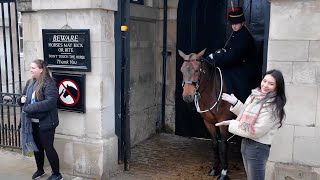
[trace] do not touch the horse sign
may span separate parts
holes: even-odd
[[[85,79],[85,74],[73,74],[61,73],[53,72],[52,74],[53,78],[56,82],[58,90],[58,100],[57,104],[59,109],[67,110],[72,111],[81,112],[85,112],[84,104],[85,105],[84,101],[85,99],[84,95],[85,95],[84,89]]]
[[[58,87],[59,93],[59,99],[64,105],[69,106],[73,106],[79,101],[80,97],[80,90],[78,86],[74,81],[69,79],[64,79],[66,80],[61,81]]]

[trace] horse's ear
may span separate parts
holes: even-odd
[[[178,50],[179,55],[180,55],[185,61],[187,57],[186,56],[181,50]]]
[[[199,53],[197,54],[197,58],[198,58],[202,57],[206,50],[206,48],[204,49]]]

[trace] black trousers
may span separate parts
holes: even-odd
[[[54,147],[54,139],[55,129],[44,131],[40,131],[39,127],[39,123],[36,123],[32,122],[33,133],[33,137],[36,145],[39,151],[35,151],[34,154],[38,170],[44,171],[44,152],[45,152],[49,162],[52,169],[53,174],[59,175],[60,174],[59,169],[59,158],[57,153]]]

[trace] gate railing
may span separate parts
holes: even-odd
[[[20,148],[20,133],[18,128],[21,108],[16,104],[16,99],[21,93],[21,69],[19,47],[19,34],[17,5],[16,0],[0,0],[0,9],[1,13],[0,26],[0,146],[16,148]]]

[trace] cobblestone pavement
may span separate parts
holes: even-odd
[[[210,141],[193,138],[188,138],[177,136],[170,134],[157,134],[136,146],[131,151],[130,171],[120,172],[110,179],[113,180],[213,180],[217,178],[208,176],[206,175],[211,166],[212,153]],[[230,179],[235,180],[245,180],[246,178],[240,153],[235,146],[231,144],[229,150],[230,156],[229,168],[230,166]]]

